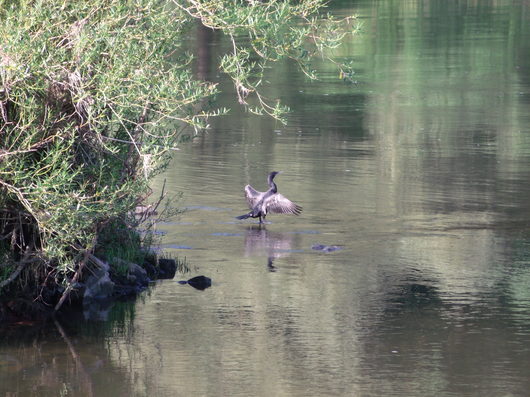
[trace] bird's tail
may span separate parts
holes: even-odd
[[[236,219],[243,220],[241,219],[246,219],[250,217],[251,217],[252,212],[249,212],[249,213],[239,216],[236,217]]]

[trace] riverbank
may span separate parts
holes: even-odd
[[[164,258],[152,254],[146,255],[143,264],[132,263],[122,260],[116,261],[111,265],[103,261],[98,261],[97,265],[80,272],[79,280],[73,283],[69,283],[66,288],[54,280],[45,279],[42,285],[36,286],[27,285],[22,288],[10,289],[0,297],[0,324],[6,324],[42,321],[61,311],[70,310],[77,310],[83,312],[87,318],[103,319],[105,311],[116,301],[134,299],[157,280],[172,279],[175,275],[179,261],[174,259]]]

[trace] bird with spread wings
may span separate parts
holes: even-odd
[[[299,215],[302,211],[302,207],[294,203],[278,192],[278,188],[274,180],[275,176],[281,172],[274,171],[269,174],[268,179],[269,189],[264,192],[257,191],[252,186],[248,185],[245,186],[245,194],[248,205],[251,210],[249,213],[237,217],[237,219],[246,219],[250,217],[259,219],[260,224],[264,222],[266,215],[270,213],[289,214]]]

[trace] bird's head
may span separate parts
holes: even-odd
[[[277,187],[273,180],[276,175],[280,173],[281,172],[275,171],[274,171],[270,173],[268,177],[268,183],[271,189],[275,192],[277,191]]]
[[[274,171],[270,173],[269,176],[270,180],[274,179],[274,177],[282,172],[283,171]]]

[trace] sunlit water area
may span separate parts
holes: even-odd
[[[0,342],[0,395],[9,396],[424,396],[528,396],[530,388],[530,46],[530,5],[526,1],[365,0],[331,2],[331,10],[338,15],[358,14],[362,31],[334,52],[337,60],[352,62],[354,73],[350,81],[342,80],[333,64],[315,64],[321,80],[309,82],[289,61],[270,69],[266,96],[278,98],[292,109],[287,126],[249,114],[237,105],[229,83],[215,71],[215,63],[226,44],[220,36],[203,31],[195,47],[202,50],[196,71],[204,78],[218,82],[228,91],[219,97],[219,105],[233,108],[229,116],[212,120],[210,129],[180,146],[169,169],[152,183],[154,190],[184,195],[177,205],[186,212],[157,226],[163,251],[186,260],[186,267],[172,280],[159,281],[136,302],[117,304],[109,310],[106,321],[96,322],[79,319],[67,327],[61,320],[39,327],[21,325],[3,332]],[[303,207],[301,216],[270,215],[262,228],[255,219],[234,219],[247,211],[243,188],[246,184],[265,191],[269,171],[283,170],[276,180],[280,192]],[[199,275],[212,278],[212,286],[202,291],[176,282]]]

